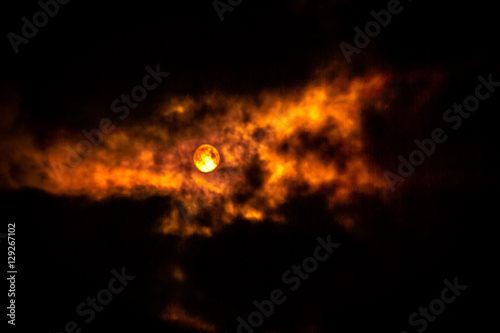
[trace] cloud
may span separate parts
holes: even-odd
[[[79,152],[78,142],[85,138],[82,134],[58,128],[49,133],[47,142],[42,146],[27,132],[8,133],[0,147],[12,153],[3,161],[0,175],[6,188],[32,187],[57,195],[71,196],[80,195],[98,201],[110,197],[126,197],[138,199],[154,196],[169,196],[179,209],[172,209],[163,219],[161,232],[187,236],[195,234],[210,236],[238,217],[257,222],[268,220],[282,223],[283,217],[279,210],[299,187],[308,194],[323,193],[331,207],[349,203],[353,195],[383,193],[387,186],[379,167],[373,162],[366,148],[365,125],[366,109],[385,118],[391,115],[387,111],[395,95],[391,73],[373,72],[360,76],[349,76],[333,64],[303,86],[284,93],[266,89],[255,95],[215,92],[197,96],[173,96],[156,108],[151,119],[139,123],[123,122],[113,119],[116,128],[112,133],[103,135],[102,143],[96,146],[73,167],[68,167],[60,179],[53,164],[66,165],[73,159],[68,151]],[[201,173],[193,166],[192,157],[194,150],[204,142],[215,146],[221,154],[221,163],[215,171],[207,174]]]

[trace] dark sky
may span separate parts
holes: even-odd
[[[15,329],[10,331],[61,332],[67,321],[83,322],[74,311],[77,305],[109,284],[112,269],[125,269],[136,277],[90,324],[81,324],[82,332],[136,331],[153,332],[204,332],[160,319],[167,306],[174,300],[192,315],[215,325],[217,332],[236,332],[236,318],[255,310],[251,301],[267,299],[274,288],[286,290],[287,301],[258,329],[262,332],[360,332],[371,330],[388,332],[417,331],[408,324],[408,316],[440,295],[444,280],[456,278],[470,287],[427,328],[427,332],[481,331],[488,327],[497,312],[486,301],[493,300],[497,190],[497,91],[454,132],[447,127],[448,138],[396,191],[373,195],[355,194],[346,205],[328,206],[328,187],[311,193],[300,184],[293,184],[285,203],[276,210],[285,220],[276,224],[270,218],[255,224],[240,216],[211,237],[167,235],[157,232],[160,217],[176,208],[174,198],[167,194],[138,197],[113,196],[97,201],[84,195],[52,194],[39,188],[12,186],[10,180],[28,177],[21,163],[0,172],[0,193],[4,216],[0,233],[7,233],[7,223],[16,222],[16,256],[18,264]],[[366,155],[381,170],[397,171],[399,153],[406,156],[415,148],[414,139],[429,137],[432,129],[443,126],[443,112],[475,91],[478,75],[500,78],[497,11],[489,1],[439,3],[421,0],[403,3],[404,10],[347,64],[338,45],[343,41],[352,44],[355,26],[363,27],[371,19],[370,11],[387,8],[387,1],[244,1],[221,22],[210,1],[107,3],[77,0],[61,6],[57,15],[15,55],[6,35],[20,32],[23,16],[31,17],[40,8],[34,0],[4,3],[0,20],[4,36],[0,80],[3,124],[0,139],[8,142],[19,133],[31,132],[37,147],[46,148],[59,128],[76,132],[95,126],[116,96],[141,82],[145,66],[159,63],[170,75],[126,120],[125,127],[149,123],[154,116],[154,105],[172,96],[200,96],[208,92],[251,95],[267,90],[289,92],[307,85],[317,70],[338,61],[351,79],[376,71],[392,73],[388,91],[392,102],[384,113],[373,112],[368,105],[361,114]],[[312,254],[317,238],[329,235],[342,246],[292,293],[281,280],[282,273]],[[321,143],[320,134],[299,137],[299,156]],[[257,162],[244,174],[251,187],[266,177]],[[2,160],[9,161],[23,146],[1,145]],[[339,221],[345,215],[356,219],[355,228],[345,229]],[[170,272],[180,266],[187,280],[178,282]],[[19,105],[18,115],[11,115],[7,106],[15,102]],[[8,257],[5,240],[1,240],[2,258]],[[164,125],[174,134],[178,125],[173,123]],[[204,112],[199,112],[193,121],[203,120]],[[328,150],[320,152],[331,159]]]

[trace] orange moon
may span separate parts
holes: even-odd
[[[208,144],[203,144],[197,148],[195,152],[193,157],[193,161],[198,170],[202,172],[207,173],[213,171],[218,165],[220,161],[220,157],[219,153],[216,148]]]

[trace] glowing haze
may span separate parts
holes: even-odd
[[[197,233],[208,236],[236,218],[241,217],[257,222],[265,220],[282,222],[277,210],[299,185],[306,195],[320,190],[328,193],[331,205],[348,202],[354,193],[374,193],[387,186],[382,173],[369,162],[362,142],[361,111],[369,102],[372,107],[381,109],[385,107],[382,97],[389,76],[374,72],[362,77],[349,78],[341,74],[333,79],[319,78],[288,92],[264,91],[256,96],[213,93],[198,97],[172,97],[157,109],[149,123],[137,125],[128,120],[117,124],[117,129],[112,133],[104,136],[103,144],[97,147],[78,165],[59,179],[50,165],[55,162],[63,163],[67,155],[66,146],[74,147],[82,139],[81,134],[61,130],[50,146],[39,149],[29,134],[18,134],[2,143],[3,149],[9,149],[10,157],[0,163],[2,179],[8,188],[33,187],[56,195],[86,195],[92,200],[101,200],[111,196],[122,196],[140,198],[156,195],[170,196],[176,205],[182,205],[193,222],[186,226],[178,209],[170,209],[162,223],[162,232],[185,235]],[[200,173],[193,165],[193,152],[200,145],[208,142],[217,148],[221,156],[220,165],[211,173]],[[210,210],[211,221],[202,225],[197,223],[198,215],[205,210]],[[29,171],[12,176],[11,165],[29,165]],[[173,119],[178,124],[174,134],[168,128]],[[202,115],[199,110],[213,110]]]

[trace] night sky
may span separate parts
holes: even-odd
[[[21,34],[24,15],[31,21],[40,7],[35,0],[5,3],[0,19],[3,35],[0,81],[0,192],[3,216],[0,234],[6,234],[9,222],[16,224],[16,327],[7,324],[8,284],[4,282],[3,321],[9,331],[64,332],[66,323],[74,321],[82,332],[238,332],[238,316],[246,319],[256,308],[252,301],[269,300],[272,290],[280,289],[286,299],[252,331],[274,333],[367,332],[423,332],[423,324],[411,325],[408,317],[441,296],[446,280],[468,286],[424,331],[429,332],[486,331],[496,316],[495,276],[498,184],[497,143],[500,83],[485,85],[485,81],[500,82],[497,9],[487,1],[437,3],[427,0],[401,1],[399,13],[347,62],[339,43],[354,45],[355,27],[362,29],[374,18],[369,12],[385,9],[391,1],[245,1],[219,16],[211,1],[109,3],[73,1],[59,6],[59,11],[15,52],[7,34]],[[109,287],[110,280],[123,269],[133,277],[93,319],[77,314],[77,306]],[[282,276],[295,265],[301,265],[327,237],[339,246],[294,289]],[[80,162],[58,169],[54,163],[67,164],[67,146],[75,150],[87,132],[100,127],[109,130]],[[192,162],[193,153],[200,144],[211,144],[220,151],[221,163],[212,173],[199,173]],[[407,178],[398,173],[399,155],[408,161],[417,144],[435,136],[441,139]],[[137,87],[156,84],[137,105],[114,101]],[[483,98],[474,112],[447,112],[477,93],[478,84]],[[7,238],[0,238],[2,270],[7,271]],[[405,181],[389,185],[387,172]],[[61,179],[55,170],[66,170]]]

